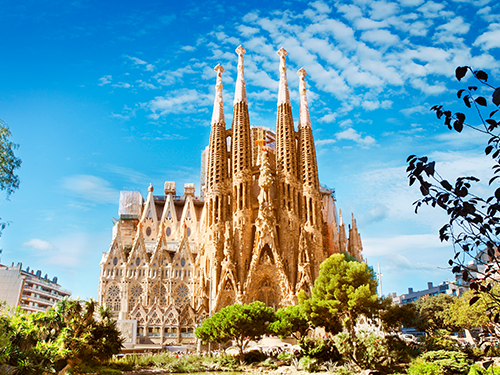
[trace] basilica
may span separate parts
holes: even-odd
[[[278,50],[280,79],[277,100],[276,129],[252,126],[250,122],[244,74],[244,47],[235,49],[238,56],[238,70],[233,105],[233,118],[231,128],[225,124],[222,82],[223,66],[216,65],[216,86],[209,144],[201,156],[201,190],[197,196],[194,184],[185,184],[181,193],[174,182],[166,181],[160,194],[150,185],[146,199],[137,191],[121,191],[118,217],[113,227],[112,243],[100,262],[99,303],[112,309],[129,344],[148,344],[165,345],[193,342],[195,328],[209,315],[230,304],[261,301],[276,309],[297,303],[297,294],[301,289],[309,293],[318,274],[320,263],[333,253],[346,252],[362,261],[362,245],[354,216],[347,230],[336,207],[334,192],[320,185],[313,137],[306,92],[306,70],[300,69],[297,73],[300,79],[300,108],[297,131],[294,124],[287,80],[286,49]]]

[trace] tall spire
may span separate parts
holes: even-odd
[[[243,55],[247,52],[241,45],[235,50],[238,55],[238,65],[237,69],[238,71],[237,76],[236,87],[235,91],[234,104],[241,102],[247,102],[246,89],[244,75],[244,70]]]
[[[211,124],[213,125],[217,123],[225,123],[223,103],[222,93],[223,89],[222,78],[222,73],[224,72],[224,68],[219,64],[213,69],[217,72],[216,89],[213,113],[212,120]]]
[[[316,156],[310,118],[306,94],[305,76],[308,74],[302,67],[297,73],[300,78],[300,104],[299,127],[299,175],[305,187],[310,186],[314,191],[309,192],[317,197],[317,190],[319,187]]]
[[[300,95],[300,106],[299,125],[299,129],[302,127],[310,127],[311,123],[308,105],[306,93],[305,77],[307,73],[302,67],[297,73],[300,79],[299,87]]]
[[[288,86],[286,72],[287,68],[286,67],[286,62],[285,57],[289,54],[284,48],[280,48],[280,49],[277,53],[280,57],[280,77],[279,88],[278,101],[278,105],[285,103],[290,103],[289,91]]]
[[[224,112],[222,94],[222,73],[225,69],[219,64],[213,69],[217,72],[216,89],[212,121],[212,126],[210,138],[209,149],[207,173],[207,192],[216,189],[223,188],[227,179],[227,157],[226,134]]]

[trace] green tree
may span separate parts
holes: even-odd
[[[6,197],[8,200],[10,196],[15,190],[19,188],[19,178],[15,171],[21,166],[21,160],[15,156],[14,152],[19,146],[10,140],[11,134],[8,126],[4,121],[0,120],[0,191],[6,191]],[[0,234],[7,224],[0,222]]]
[[[123,341],[109,310],[104,308],[98,307],[94,301],[62,300],[57,303],[55,307],[43,312],[28,314],[19,308],[13,315],[4,314],[0,317],[4,330],[1,339],[8,342],[1,353],[0,359],[5,363],[16,368],[23,374],[33,374],[52,373],[56,371],[64,372],[69,369],[76,369],[83,364],[88,365],[98,364],[110,359],[114,354],[118,354],[122,346]]]
[[[350,334],[354,334],[354,328],[360,316],[371,317],[382,308],[377,295],[377,282],[372,270],[365,263],[356,261],[348,261],[344,254],[334,254],[321,264],[319,275],[315,282],[311,298],[304,301],[304,307],[309,313],[309,317],[315,326],[324,326],[329,332],[334,333],[340,332],[343,328]]]
[[[265,306],[263,302],[256,301],[247,305],[236,304],[225,307],[211,317],[205,320],[201,326],[196,329],[195,333],[198,338],[205,342],[212,341],[218,343],[223,343],[234,339],[240,351],[240,356],[242,356],[246,344],[251,340],[255,340],[266,334],[270,333],[269,325],[276,319],[274,309]]]
[[[436,105],[431,108],[449,129],[461,133],[465,127],[487,136],[484,153],[493,159],[493,171],[489,183],[495,190],[491,197],[484,198],[475,194],[471,191],[473,184],[479,181],[477,177],[469,176],[458,177],[454,184],[445,179],[436,171],[435,162],[425,157],[409,156],[407,172],[410,186],[414,184],[418,185],[423,197],[414,203],[416,212],[425,204],[445,210],[449,218],[448,222],[439,230],[440,241],[448,241],[454,245],[455,256],[449,261],[453,273],[460,273],[464,281],[470,281],[470,288],[478,293],[475,297],[481,297],[481,292],[489,294],[497,309],[491,309],[493,318],[497,324],[500,320],[500,295],[494,292],[500,263],[497,250],[500,244],[500,188],[498,184],[500,176],[500,135],[499,131],[500,121],[495,120],[500,102],[500,87],[496,87],[488,82],[489,77],[486,72],[466,66],[456,68],[455,76],[459,82],[470,72],[474,81],[458,91],[457,96],[472,112],[475,119],[469,120],[464,113],[444,109],[442,105]],[[473,274],[468,266],[469,260],[484,252],[489,256],[491,263],[483,273]],[[489,104],[493,108],[488,117],[483,111]],[[470,303],[474,303],[480,298],[473,298]]]
[[[383,326],[386,331],[400,331],[402,326],[406,327],[410,327],[414,324],[416,317],[416,309],[414,303],[408,303],[404,305],[400,306],[399,305],[390,303],[389,305],[384,308],[381,312],[380,316],[381,320]]]
[[[458,298],[455,298],[448,308],[444,317],[445,324],[460,327],[464,329],[470,329],[478,327],[485,327],[490,325],[491,323],[488,312],[491,301],[491,297],[489,294],[485,294],[478,302],[471,305],[470,303],[471,299],[475,297],[475,293],[472,291],[467,291]]]
[[[307,318],[307,316],[302,306],[297,305],[287,306],[288,307],[281,308],[276,311],[276,321],[270,324],[270,330],[275,334],[283,338],[291,335],[298,339],[306,335],[307,332],[310,328],[310,324]]]
[[[415,302],[416,316],[414,327],[422,331],[425,331],[432,334],[440,330],[444,330],[452,332],[459,328],[452,324],[447,324],[447,317],[449,308],[454,304],[454,297],[446,294],[439,294],[437,295],[419,299]]]
[[[315,326],[322,326],[333,335],[344,330],[349,338],[352,349],[348,358],[359,367],[355,327],[360,317],[364,316],[370,318],[379,313],[383,305],[376,294],[377,282],[372,269],[365,263],[347,259],[344,254],[334,254],[321,264],[319,275],[315,282],[311,298],[301,301],[311,323]]]

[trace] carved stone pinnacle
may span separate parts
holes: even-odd
[[[281,48],[277,51],[277,53],[279,56],[284,58],[284,57],[288,55],[288,53],[283,47]]]
[[[244,55],[246,52],[245,48],[241,45],[237,47],[235,51],[236,51],[236,53],[240,56]]]
[[[222,73],[224,72],[224,68],[219,64],[214,68],[214,72],[215,71],[218,73]]]
[[[302,80],[307,74],[307,73],[304,68],[301,68],[297,73],[297,74]]]

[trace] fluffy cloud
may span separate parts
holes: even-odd
[[[50,243],[46,241],[39,239],[32,239],[27,242],[23,243],[23,246],[26,246],[34,248],[38,250],[51,250],[53,247],[54,246]]]
[[[369,147],[375,145],[376,143],[375,139],[373,137],[369,136],[362,137],[360,133],[359,133],[354,129],[352,127],[341,132],[335,134],[336,138],[339,140],[349,140],[353,141],[357,143],[363,147]]]
[[[488,50],[494,48],[500,48],[500,24],[495,24],[490,26],[491,30],[484,33],[478,37],[474,43],[475,46],[478,46],[485,50]]]

